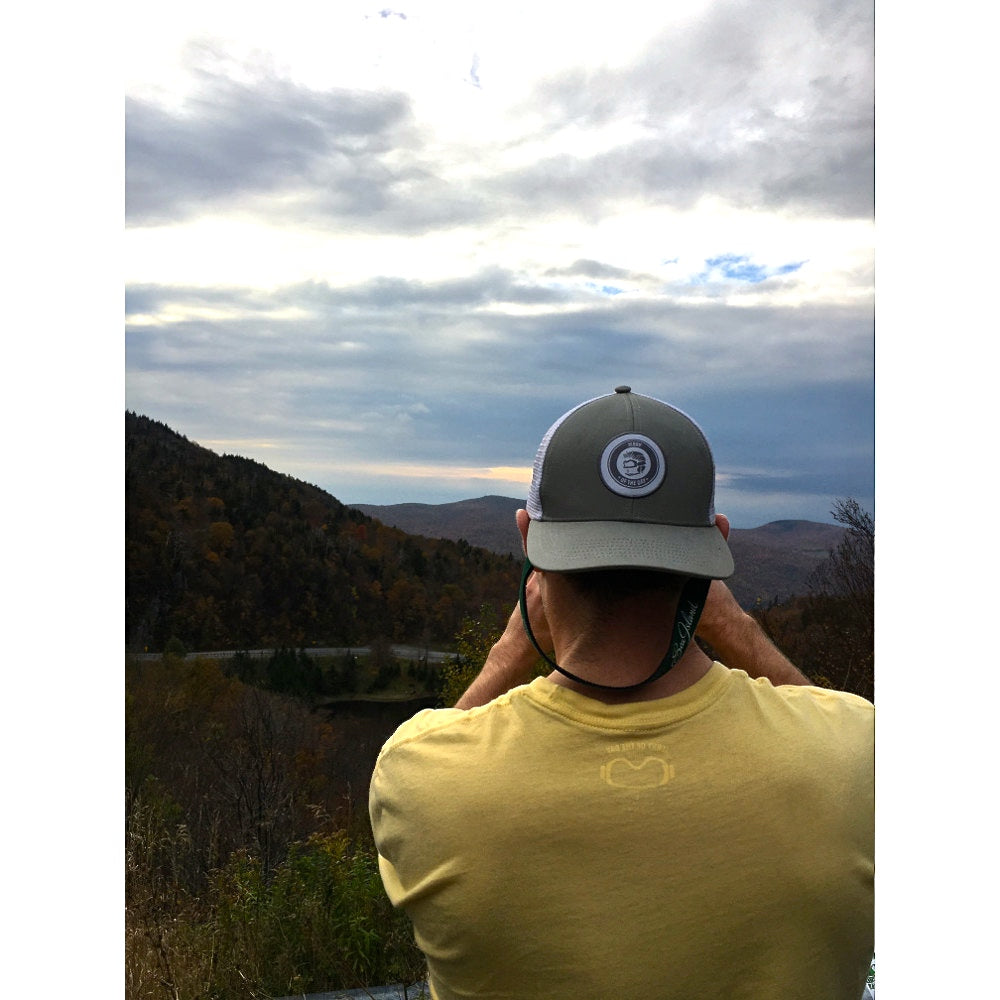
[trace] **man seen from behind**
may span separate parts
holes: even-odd
[[[859,696],[816,688],[775,648],[722,582],[733,573],[728,520],[714,511],[715,469],[708,443],[696,423],[672,406],[624,386],[570,410],[551,427],[538,448],[527,505],[517,518],[527,557],[518,607],[481,671],[454,708],[423,711],[400,727],[380,752],[371,784],[370,813],[386,892],[411,918],[435,1000],[466,998],[649,998],[853,1000],[862,996],[873,952],[874,842],[874,707]],[[540,653],[550,662],[551,674],[531,679]],[[711,660],[692,639],[696,631],[718,658]]]

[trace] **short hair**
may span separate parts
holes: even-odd
[[[576,597],[589,604],[613,605],[625,600],[631,600],[640,595],[661,594],[665,597],[679,596],[688,576],[668,572],[639,568],[615,568],[561,573],[557,574]]]

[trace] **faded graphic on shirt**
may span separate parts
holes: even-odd
[[[641,741],[629,741],[611,745],[608,749],[606,761],[600,767],[600,779],[613,788],[648,789],[662,787],[675,777],[674,765],[667,759],[665,746],[659,742]]]

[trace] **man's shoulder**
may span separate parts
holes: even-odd
[[[808,703],[855,712],[865,715],[874,714],[874,704],[866,698],[854,693],[817,685],[795,684],[783,684],[775,685],[766,678],[752,678],[743,671],[734,669],[730,671],[732,679],[762,696],[797,702]]]
[[[842,712],[866,718],[874,718],[875,707],[872,702],[855,693],[814,685],[783,685],[776,688],[783,696],[792,700],[801,699],[828,710]]]
[[[400,724],[383,747],[382,755],[394,748],[415,744],[467,739],[473,739],[475,735],[497,712],[501,712],[519,693],[521,689],[516,688],[481,706],[469,709],[443,708],[425,709]]]
[[[770,720],[770,724],[788,731],[811,734],[809,738],[860,745],[870,743],[874,738],[875,704],[856,694],[813,685],[771,685],[766,679],[753,679],[739,671],[733,671],[732,681],[736,690],[743,690],[741,700],[744,710],[763,715]]]
[[[383,748],[383,752],[391,746],[399,745],[425,736],[443,728],[447,728],[455,723],[467,713],[455,708],[434,708],[421,710],[415,715],[401,723],[392,734]]]

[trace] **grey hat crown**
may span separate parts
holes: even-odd
[[[606,568],[648,568],[701,577],[726,578],[733,572],[732,554],[714,523],[715,464],[706,437],[695,422],[679,409],[652,397],[635,393],[627,386],[619,386],[614,393],[586,401],[567,412],[550,427],[537,450],[527,504],[529,516],[528,557],[537,568],[564,571]]]

